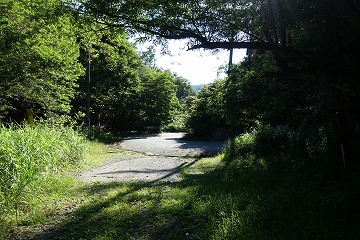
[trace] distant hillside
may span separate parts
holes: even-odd
[[[201,84],[199,85],[191,85],[191,86],[195,92],[196,92],[200,91],[203,87],[207,85],[208,84]]]

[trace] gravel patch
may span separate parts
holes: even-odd
[[[112,162],[97,168],[90,169],[79,174],[79,178],[86,181],[94,182],[98,181],[105,182],[109,182],[113,181],[122,182],[137,181],[152,182],[161,181],[176,182],[180,180],[178,175],[181,170],[181,168],[185,163],[182,159],[174,157],[166,157],[149,156],[145,157],[142,157],[126,159],[114,162]]]

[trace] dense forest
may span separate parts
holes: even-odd
[[[153,64],[153,52],[137,53],[134,45],[129,42],[128,34],[123,30],[113,29],[98,23],[93,19],[79,15],[62,1],[4,1],[1,6],[1,98],[0,118],[3,123],[23,121],[27,116],[27,110],[31,111],[36,119],[59,119],[59,115],[65,122],[69,118],[88,125],[103,126],[108,130],[117,131],[142,130],[148,126],[159,127],[169,123],[173,115],[181,109],[181,104],[186,96],[193,94],[188,81],[167,71],[156,68]]]
[[[102,133],[117,135],[132,132],[186,131],[191,139],[226,140],[218,167],[214,167],[214,159],[201,170],[210,178],[187,179],[180,187],[195,194],[185,199],[183,213],[196,222],[193,228],[183,230],[193,232],[193,239],[358,239],[360,222],[359,189],[360,177],[360,4],[355,0],[160,0],[1,0],[0,5],[0,150],[0,208],[6,217],[0,217],[0,223],[10,223],[11,213],[27,212],[21,193],[27,189],[37,189],[30,182],[75,162],[83,158],[82,135],[92,140]],[[137,52],[135,42],[149,41],[166,49],[170,40],[187,39],[187,50],[204,49],[215,52],[219,49],[229,50],[230,59],[226,77],[205,86],[195,92],[186,79],[167,70],[156,68],[153,47],[144,52]],[[42,156],[47,154],[35,145],[30,148],[23,147],[33,139],[48,138],[55,144],[51,148],[57,163],[45,161]],[[238,48],[248,49],[243,62],[232,62],[232,50]],[[20,159],[26,159],[32,175],[22,175]],[[63,152],[57,147],[56,139],[66,139],[61,145],[70,149]],[[18,126],[24,121],[35,127],[23,130]],[[197,204],[208,207],[209,213],[200,211]],[[37,134],[31,132],[39,126],[45,126]],[[37,162],[31,158],[33,152],[39,153]],[[16,151],[26,153],[17,159]],[[0,230],[12,231],[0,224]],[[296,225],[286,224],[295,220]],[[29,134],[21,140],[21,134]]]

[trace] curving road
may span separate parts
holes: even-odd
[[[97,168],[90,169],[79,174],[78,178],[88,181],[94,182],[98,181],[103,182],[116,181],[120,182],[131,181],[140,181],[149,182],[166,181],[175,182],[180,180],[178,174],[184,166],[192,163],[188,161],[184,161],[183,157],[195,157],[209,154],[218,153],[222,149],[223,142],[213,142],[187,141],[182,139],[184,133],[164,133],[160,134],[125,138],[120,144],[120,147],[125,150],[141,153],[146,155],[136,157],[132,156],[123,156],[113,160],[107,164]]]
[[[194,157],[202,155],[206,155],[220,152],[223,144],[223,142],[217,141],[218,142],[210,141],[191,141],[183,140],[184,133],[163,133],[159,134],[153,135],[134,137],[128,138],[122,141],[121,146],[124,150],[133,151],[143,153],[149,155],[169,156],[176,157]]]

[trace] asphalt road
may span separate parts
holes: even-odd
[[[195,157],[203,155],[212,154],[221,151],[223,142],[214,142],[186,141],[181,138],[185,135],[181,133],[163,133],[161,134],[132,137],[125,139],[120,143],[120,147],[125,150],[141,153],[143,155],[136,156],[132,155],[119,157],[100,167],[92,169],[79,173],[78,177],[83,180],[93,182],[104,182],[115,181],[119,182],[134,181],[153,182],[162,181],[175,182],[180,180],[179,173],[183,167],[192,163],[183,159],[186,157]]]
[[[161,134],[133,137],[125,139],[121,142],[121,147],[125,150],[133,151],[143,153],[147,155],[169,156],[176,157],[195,157],[201,155],[206,155],[220,152],[222,148],[223,142],[221,141],[191,141],[183,140],[184,133],[161,133]]]

